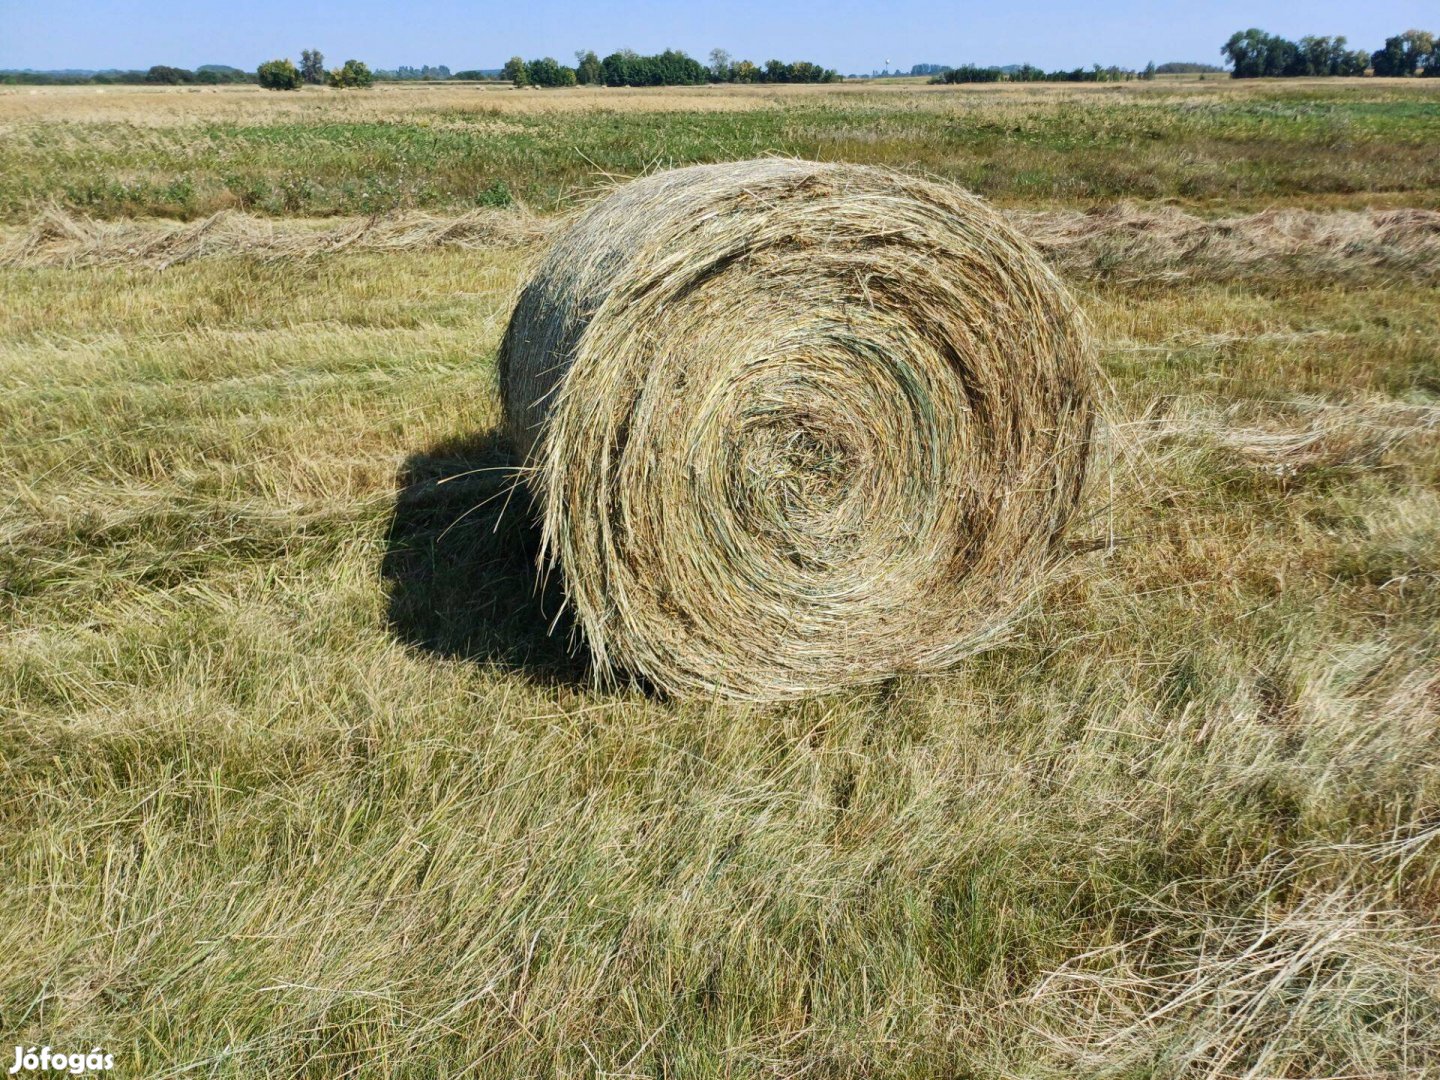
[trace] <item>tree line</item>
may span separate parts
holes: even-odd
[[[1232,78],[1323,76],[1359,77],[1371,70],[1375,76],[1440,76],[1440,52],[1433,33],[1412,29],[1387,38],[1382,48],[1373,52],[1350,49],[1345,36],[1306,36],[1295,41],[1252,28],[1234,34],[1221,48],[1221,53],[1230,64]]]
[[[324,84],[336,89],[367,88],[374,84],[374,74],[364,62],[353,59],[346,60],[342,66],[326,71],[323,54],[317,49],[306,49],[301,51],[301,63],[298,68],[289,58],[271,60],[260,64],[257,70],[257,81],[261,88],[275,90],[297,90],[306,84],[319,85]]]
[[[1199,74],[1222,73],[1224,69],[1216,65],[1198,62],[1167,62],[1156,66],[1156,73],[1161,75],[1172,74]]]
[[[203,65],[193,70],[169,65],[154,65],[147,70],[110,70],[90,73],[14,71],[0,72],[0,83],[35,85],[175,85],[189,84],[210,85],[237,83],[256,83],[256,74],[226,65]]]
[[[929,79],[932,84],[987,83],[1007,81],[1014,82],[1113,82],[1154,79],[1157,69],[1152,61],[1142,72],[1116,66],[1104,67],[1096,63],[1090,69],[1082,68],[1047,72],[1028,63],[1009,68],[985,67],[969,64],[956,67],[943,67]]]
[[[929,76],[932,83],[986,82],[1009,81],[1037,82],[1044,81],[1061,82],[1124,81],[1132,79],[1151,79],[1157,75],[1193,73],[1221,73],[1224,69],[1212,64],[1193,62],[1168,62],[1156,65],[1152,62],[1139,71],[1115,66],[1106,67],[1096,64],[1091,67],[1046,72],[1030,64],[1008,65],[1002,67],[967,65],[956,67],[932,63],[918,63],[911,66],[909,76]],[[875,77],[881,77],[892,73],[876,72]]]
[[[253,73],[222,65],[206,65],[195,71],[159,64],[144,72],[0,72],[0,81],[38,83],[124,82],[137,84],[250,83],[272,90],[297,90],[306,85],[327,85],[338,88],[367,87],[380,80],[489,80],[497,77],[520,87],[701,85],[709,83],[827,83],[841,80],[836,71],[805,60],[787,62],[772,58],[761,65],[748,60],[734,60],[724,49],[712,50],[708,65],[674,49],[647,56],[625,48],[601,58],[592,50],[578,50],[574,67],[548,57],[528,61],[514,56],[499,71],[475,69],[452,73],[446,65],[373,70],[359,60],[347,60],[341,67],[327,70],[320,49],[302,49],[299,65],[288,57],[265,61]]]
[[[484,78],[484,73],[478,71],[451,73],[445,66],[416,68],[401,67],[392,71],[373,71],[360,60],[348,60],[338,68],[325,70],[322,52],[307,49],[302,51],[299,66],[287,58],[268,61],[249,72],[227,65],[202,65],[194,70],[170,65],[155,65],[145,70],[112,70],[97,72],[62,71],[58,72],[0,71],[0,83],[36,85],[182,85],[257,84],[266,89],[297,89],[306,84],[325,85],[342,88],[371,86],[377,80]]]
[[[629,86],[696,85],[711,83],[827,83],[841,80],[836,71],[807,61],[768,60],[763,64],[734,59],[723,49],[712,50],[708,66],[676,49],[648,56],[624,48],[601,58],[592,50],[577,50],[573,68],[548,57],[528,61],[512,56],[498,75],[517,86],[557,87],[579,85]],[[1253,28],[1235,33],[1220,49],[1235,78],[1314,76],[1440,76],[1440,46],[1432,32],[1413,29],[1387,38],[1382,48],[1371,52],[1350,48],[1346,36],[1306,36],[1294,41]],[[476,69],[453,73],[444,65],[373,71],[364,62],[352,59],[328,71],[319,49],[304,49],[298,66],[287,58],[264,62],[252,73],[226,65],[205,65],[192,69],[160,64],[143,71],[63,72],[0,71],[0,82],[35,84],[146,84],[159,85],[255,83],[270,90],[298,89],[306,84],[348,88],[366,88],[378,79],[401,80],[486,79],[495,73]],[[1046,71],[1029,64],[1005,66],[914,64],[909,74],[929,77],[932,83],[1037,82],[1110,82],[1152,78],[1159,74],[1219,70],[1203,63],[1152,63],[1140,71],[1115,66]]]
[[[1371,72],[1378,76],[1440,76],[1440,47],[1433,33],[1412,29],[1385,39],[1384,48],[1373,52],[1351,49],[1345,36],[1305,36],[1295,42],[1254,28],[1235,33],[1219,50],[1231,66],[1232,78],[1315,76],[1361,76]],[[1106,82],[1153,79],[1158,73],[1223,71],[1205,64],[1169,63],[1158,66],[1152,62],[1140,72],[1111,65],[1046,72],[1029,64],[1007,67],[983,67],[971,64],[954,67],[919,63],[912,68],[912,75],[930,75],[931,83],[1038,82]]]
[[[667,50],[658,54],[646,56],[629,49],[622,49],[601,58],[592,50],[576,50],[574,67],[560,63],[551,57],[527,61],[518,56],[512,57],[501,70],[501,77],[517,86],[556,87],[581,85],[626,86],[697,85],[711,83],[825,83],[839,81],[840,77],[835,71],[807,61],[785,62],[773,59],[760,65],[748,60],[733,60],[728,52],[719,48],[712,50],[708,66],[678,50]]]
[[[376,78],[398,81],[442,81],[460,77],[452,74],[448,66],[443,64],[434,66],[426,65],[419,67],[401,65],[394,69],[375,69]]]

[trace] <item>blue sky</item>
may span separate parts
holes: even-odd
[[[810,59],[845,73],[924,62],[1000,64],[1027,61],[1049,68],[1102,63],[1141,67],[1147,60],[1218,60],[1218,48],[1234,30],[1253,26],[1294,38],[1307,33],[1347,35],[1353,47],[1378,48],[1384,37],[1415,25],[1440,32],[1440,6],[1433,0],[1278,2],[1267,0],[1149,4],[1131,0],[1009,0],[729,0],[725,3],[644,1],[564,3],[553,0],[421,0],[417,2],[257,0],[208,4],[191,0],[0,0],[0,68],[143,68],[159,62],[189,67],[204,63],[230,63],[250,69],[263,60],[318,46],[332,65],[352,56],[379,67],[444,63],[455,69],[498,66],[508,55],[553,56],[568,61],[577,48],[593,48],[602,54],[624,46],[647,52],[675,46],[702,58],[716,45],[747,59]]]

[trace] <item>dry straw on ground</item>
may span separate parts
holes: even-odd
[[[1032,240],[1052,263],[1074,274],[1140,277],[1235,276],[1258,272],[1273,277],[1292,263],[1308,277],[1366,270],[1407,274],[1430,280],[1440,273],[1440,212],[1418,209],[1319,212],[1292,208],[1271,209],[1252,215],[1206,220],[1172,207],[1144,208],[1125,202],[1094,211],[1011,211],[1010,223]]]
[[[163,222],[99,221],[51,207],[38,215],[27,230],[0,242],[0,266],[46,266],[137,265],[158,270],[207,256],[242,256],[289,259],[352,251],[387,252],[449,247],[515,247],[541,239],[549,230],[548,223],[524,210],[477,209],[458,216],[441,217],[417,212],[345,219],[335,222],[296,222],[266,218],[226,210],[192,223]]]
[[[1089,359],[1074,303],[1027,243],[979,201],[953,188],[870,167],[764,160],[675,170],[628,184],[595,204],[558,238],[520,298],[501,350],[501,378],[506,414],[537,499],[547,560],[557,568],[598,671],[638,674],[668,692],[766,700],[946,667],[991,638],[1036,580],[1079,495],[1092,425]]]
[[[1290,266],[1310,277],[1379,272],[1430,280],[1440,275],[1440,212],[1420,209],[1349,211],[1273,210],[1230,218],[1205,219],[1172,207],[1144,208],[1128,202],[1094,210],[1004,211],[1007,222],[1038,247],[1052,266],[1070,275],[1154,278],[1273,276]],[[138,266],[159,269],[205,257],[307,258],[331,253],[420,251],[441,248],[516,247],[539,241],[554,233],[559,219],[537,216],[523,209],[479,209],[453,216],[406,210],[365,218],[307,220],[274,219],[228,210],[191,223],[168,221],[98,221],[51,206],[25,226],[0,230],[0,267]]]

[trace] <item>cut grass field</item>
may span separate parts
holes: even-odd
[[[275,215],[372,213],[400,209],[465,209],[518,199],[542,211],[566,205],[605,174],[633,175],[656,167],[759,156],[766,153],[892,165],[929,171],[1005,204],[1088,205],[1120,198],[1173,199],[1190,206],[1262,209],[1274,201],[1323,200],[1343,207],[1389,204],[1434,207],[1440,184],[1440,87],[1431,80],[1288,80],[1237,87],[1222,82],[1025,87],[1004,91],[925,87],[696,89],[529,92],[482,89],[402,90],[344,97],[329,91],[283,95],[247,88],[204,93],[9,91],[0,98],[0,221],[21,222],[46,202],[104,218],[136,214],[191,218],[230,208]]]
[[[1433,248],[1390,259],[1363,244],[1246,263],[1222,230],[1172,255],[1057,255],[1093,321],[1115,414],[1062,577],[1005,644],[951,674],[769,709],[594,690],[530,571],[535,545],[505,471],[492,363],[514,288],[537,244],[207,252],[159,271],[143,257],[66,266],[31,257],[0,269],[0,979],[0,1046],[105,1047],[121,1076],[1440,1076],[1440,313]],[[1189,208],[1211,218],[1280,207],[1435,206],[1433,87],[1339,86],[1171,89],[1125,95],[893,91],[739,95],[707,110],[575,116],[560,95],[513,95],[532,144],[512,159],[475,134],[467,172],[422,154],[410,172],[446,195],[429,209],[455,215],[497,178],[544,211],[603,181],[572,141],[598,122],[614,166],[808,148],[780,136],[844,118],[851,135],[828,156],[896,161],[895,133],[1069,111],[1087,138],[1034,151],[1053,180],[1075,161],[1129,200],[1178,193],[1139,185],[1131,141],[1096,134],[1148,109],[1175,120],[1153,162],[1198,142],[1214,191]],[[196,191],[226,190],[207,154],[245,163],[267,185],[311,148],[328,192],[387,160],[346,125],[375,123],[400,143],[438,120],[429,96],[219,100],[211,108],[300,110],[270,120],[281,157],[252,156],[246,121],[187,116],[192,98],[160,94],[77,123],[60,92],[0,102],[0,186],[12,234],[78,182],[173,183],[165,139],[191,147]],[[954,177],[996,175],[991,191],[1022,212],[1101,202],[1012,181],[1027,150],[1006,135],[982,172],[967,150],[915,137],[913,165]],[[219,204],[172,208],[144,196],[87,208],[121,228],[137,212],[199,217]],[[325,229],[287,216],[362,210],[339,199],[248,208],[282,228]],[[747,135],[716,144],[682,141],[686,125],[726,119]],[[1333,147],[1307,117],[1344,115],[1352,141]],[[1224,149],[1188,122],[1253,125]],[[1298,100],[1310,111],[1265,129],[1255,110]],[[154,155],[126,137],[158,130]],[[1331,180],[1363,178],[1338,201]]]

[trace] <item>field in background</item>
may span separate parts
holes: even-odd
[[[1440,141],[1440,82],[1347,81],[1061,88],[838,88],[528,93],[455,87],[344,95],[61,90],[0,95],[0,920],[0,1043],[114,1052],[117,1076],[1440,1076],[1440,224]],[[1063,577],[1006,644],[952,675],[764,710],[593,690],[529,571],[535,550],[497,438],[493,358],[514,288],[556,208],[644,168],[771,152],[893,164],[952,177],[1001,202],[1052,255],[1091,314],[1115,410]]]
[[[778,153],[824,160],[855,160],[918,169],[951,179],[1005,205],[1085,206],[1127,198],[1172,200],[1192,208],[1261,209],[1274,203],[1359,207],[1377,205],[1436,206],[1440,180],[1440,88],[1433,81],[1364,79],[1110,84],[973,87],[888,86],[694,88],[519,91],[489,87],[405,87],[346,95],[329,90],[282,94],[247,87],[187,91],[75,88],[0,93],[0,222],[21,223],[46,203],[105,218],[132,215],[196,218],[227,208],[273,215],[365,214],[411,208],[450,212],[518,200],[541,212],[563,207],[604,177],[633,175],[662,166]]]

